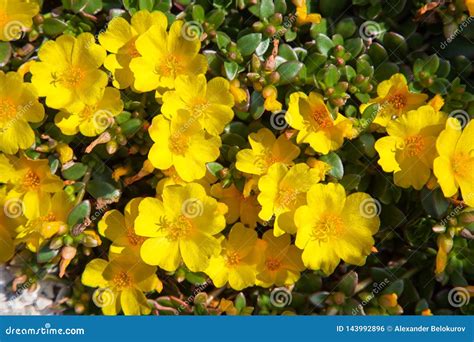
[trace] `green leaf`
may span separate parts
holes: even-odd
[[[362,117],[360,121],[361,125],[364,129],[370,126],[370,125],[375,119],[379,111],[380,107],[380,105],[376,103],[374,103],[365,108],[364,112],[362,113]]]
[[[12,52],[12,50],[11,46],[9,42],[0,42],[0,67],[2,67],[6,65],[10,60]]]
[[[261,56],[266,53],[267,50],[270,45],[270,39],[268,38],[266,39],[261,41],[261,42],[257,47],[255,51],[255,52],[257,56]]]
[[[232,61],[233,62],[224,62],[224,67],[226,75],[226,76],[229,80],[233,80],[236,76],[239,68],[239,66],[236,62]]]
[[[382,292],[382,294],[390,294],[395,293],[399,298],[402,294],[404,289],[404,283],[403,279],[398,279],[394,281],[389,283],[389,284]]]
[[[221,26],[225,19],[226,13],[227,12],[221,9],[217,9],[210,12],[207,17],[207,23],[211,25],[214,29],[216,29]]]
[[[252,54],[256,49],[260,43],[262,39],[262,34],[260,33],[250,33],[252,34],[248,34],[241,37],[237,40],[237,46],[243,56],[248,56]]]
[[[296,53],[290,45],[286,44],[283,44],[279,46],[279,48],[278,55],[287,61],[298,61],[298,57]]]
[[[304,65],[300,62],[296,61],[289,61],[280,65],[277,69],[280,75],[280,78],[279,85],[283,85],[291,83],[301,70],[303,66]]]
[[[122,130],[122,133],[128,137],[132,136],[141,128],[143,123],[141,119],[137,118],[132,118],[120,126]]]
[[[274,0],[275,12],[276,13],[282,13],[282,14],[286,13],[287,9],[286,0]]]
[[[448,88],[449,90],[450,83],[447,79],[441,78],[437,78],[429,88],[429,89],[432,93],[444,95],[448,93]]]
[[[341,14],[342,13],[344,13],[348,5],[348,1],[346,0],[320,0],[319,3],[320,13],[325,17],[334,17]]]
[[[327,87],[334,87],[339,80],[340,79],[340,75],[338,71],[337,67],[331,64],[326,70],[324,77],[324,82]]]
[[[193,20],[203,23],[205,19],[205,13],[204,8],[200,5],[194,5],[192,8],[192,14]]]
[[[110,199],[118,197],[120,194],[120,190],[113,185],[105,181],[101,180],[94,180],[89,181],[86,187],[86,191],[92,196],[97,199],[97,198],[101,198]]]
[[[231,41],[230,37],[225,33],[220,31],[218,31],[216,35],[216,38],[217,44],[220,50],[226,50],[228,45]]]
[[[86,200],[84,201],[83,201],[73,208],[69,214],[67,221],[67,224],[71,227],[83,222],[85,218],[89,217],[91,212],[91,206],[90,201]]]
[[[334,152],[330,152],[329,154],[321,156],[320,160],[326,163],[331,166],[331,171],[330,169],[329,174],[337,179],[342,179],[342,178],[344,174],[344,169],[343,164],[339,156],[339,155]]]
[[[63,169],[62,172],[63,177],[68,180],[77,180],[83,177],[87,170],[88,166],[81,163],[75,163]]]
[[[216,162],[211,162],[206,164],[208,171],[214,176],[218,178],[220,178],[219,176],[220,170],[221,172],[224,168],[222,165]]]
[[[364,47],[363,39],[359,38],[353,38],[347,40],[344,45],[346,49],[354,58],[358,56],[362,51]]]
[[[36,259],[38,263],[46,263],[50,261],[57,255],[59,251],[58,249],[54,250],[50,249],[48,245],[45,245],[39,250],[37,254]]]
[[[56,18],[45,18],[43,24],[43,29],[45,34],[49,36],[56,36],[64,32],[67,28],[68,27],[66,23]]]
[[[388,54],[384,47],[380,44],[377,42],[372,42],[372,43],[367,52],[371,59],[375,65],[378,65],[382,63],[387,60],[388,60]]]
[[[319,52],[325,56],[328,56],[330,50],[335,46],[333,42],[330,38],[323,34],[319,34],[316,38],[316,45]]]
[[[357,25],[356,25],[354,20],[352,17],[348,17],[341,20],[337,23],[335,30],[336,33],[341,35],[345,38],[349,38],[350,37],[355,33],[357,29]]]
[[[351,297],[354,293],[356,287],[358,283],[358,275],[356,272],[352,271],[348,273],[347,273],[338,285],[338,289],[342,292],[348,297]]]
[[[430,215],[437,219],[441,219],[446,213],[449,207],[449,201],[445,198],[441,189],[437,188],[433,190],[430,190],[424,187],[421,192],[421,197],[422,205],[425,211]]]
[[[240,311],[244,309],[246,306],[246,300],[245,296],[241,291],[236,297],[234,301],[234,305],[236,309]]]
[[[322,307],[330,294],[329,292],[325,291],[321,291],[313,294],[309,297],[310,302],[315,306],[318,307]]]
[[[436,72],[438,70],[440,61],[438,56],[434,54],[429,57],[428,58],[424,63],[423,71],[424,71],[432,75],[434,75]]]
[[[384,62],[378,66],[376,72],[374,76],[379,82],[389,79],[392,75],[399,72],[399,68],[397,64],[390,62]]]
[[[256,120],[261,117],[264,112],[264,99],[260,92],[254,91],[251,95],[249,112],[254,120]]]
[[[267,18],[273,15],[275,11],[275,6],[273,2],[273,0],[261,0],[260,7],[260,18],[263,19]]]
[[[390,0],[390,3],[383,7],[385,13],[388,18],[393,17],[401,13],[405,6],[407,2],[407,0]]]

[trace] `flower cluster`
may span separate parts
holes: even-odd
[[[417,262],[433,262],[425,271],[443,284],[467,284],[473,275],[459,276],[473,257],[471,251],[474,204],[474,124],[471,120],[474,98],[456,78],[448,89],[449,63],[432,56],[400,70],[382,45],[366,37],[356,37],[355,21],[342,19],[329,39],[325,13],[333,13],[321,5],[322,17],[311,2],[303,0],[242,3],[235,6],[260,19],[240,33],[238,15],[222,4],[206,15],[202,5],[175,5],[182,14],[176,15],[169,9],[127,4],[122,14],[86,6],[80,9],[64,2],[57,17],[42,17],[37,0],[0,1],[0,40],[9,47],[29,38],[29,43],[14,53],[15,59],[0,74],[0,227],[0,263],[7,263],[21,274],[40,270],[73,280],[73,293],[67,303],[79,313],[99,307],[104,315],[140,315],[184,312],[242,314],[252,312],[253,307],[223,298],[215,304],[214,296],[224,293],[243,297],[246,288],[256,288],[261,314],[279,308],[265,291],[301,291],[316,308],[326,305],[325,313],[365,311],[354,295],[368,304],[375,295],[363,289],[376,277],[384,278],[376,304],[371,303],[368,312],[398,314],[404,311],[398,300],[403,294],[394,277],[421,272],[419,268],[408,270],[409,260],[423,246]],[[217,288],[212,296],[193,294],[191,299],[179,292],[203,284]],[[403,299],[420,313],[428,314],[436,299],[423,302]],[[383,38],[384,45],[399,48],[407,44],[391,31]],[[321,278],[327,279],[333,293],[325,294]],[[376,11],[370,5],[360,5],[361,13]],[[296,13],[284,22],[282,15],[290,10]],[[368,278],[358,284],[357,269]],[[473,7],[468,0],[458,16]],[[103,20],[102,31],[90,29]],[[454,204],[456,213],[447,214]]]

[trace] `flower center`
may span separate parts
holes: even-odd
[[[241,260],[240,255],[235,251],[228,251],[225,256],[226,264],[229,266],[235,266],[239,264]]]
[[[39,177],[33,170],[29,169],[23,178],[22,183],[23,187],[27,189],[28,190],[35,190],[39,187],[40,183],[40,179]]]
[[[467,154],[463,153],[457,153],[453,156],[452,161],[452,166],[454,174],[458,176],[464,176],[468,175],[472,172],[474,164],[474,158]]]
[[[401,94],[396,94],[389,97],[388,101],[395,109],[399,110],[405,107],[407,103],[407,100],[405,95]]]
[[[328,128],[333,126],[333,121],[329,116],[329,114],[326,109],[321,107],[316,109],[312,111],[311,115],[311,119],[312,119],[317,129],[324,128]]]
[[[127,45],[127,54],[132,58],[136,58],[141,56],[141,55],[137,49],[136,46],[136,39],[139,37],[132,39]]]
[[[188,148],[189,147],[188,140],[183,134],[177,133],[175,133],[170,136],[168,143],[169,141],[169,148],[172,153],[178,155],[184,155]]]
[[[344,226],[343,220],[340,216],[332,214],[326,214],[321,217],[319,221],[317,221],[313,227],[313,230],[311,235],[312,239],[321,243],[322,242],[326,243],[330,239],[339,237],[342,233]]]
[[[183,67],[179,61],[175,56],[171,55],[169,55],[162,63],[158,65],[158,70],[155,70],[159,73],[164,75],[165,76],[174,78],[183,71]]]
[[[133,229],[134,228],[128,228],[127,231],[127,238],[131,246],[138,246],[142,244],[146,239],[146,238],[136,235]]]
[[[57,218],[55,214],[51,212],[48,213],[48,214],[40,218],[44,222],[53,222],[57,221]]]
[[[278,194],[276,202],[278,208],[285,209],[290,207],[295,204],[295,202],[297,198],[299,192],[297,190],[291,189],[281,189]]]
[[[424,151],[425,147],[425,142],[422,136],[420,135],[414,135],[416,136],[411,136],[406,138],[405,141],[405,146],[404,150],[407,155],[411,157],[418,156]]]
[[[204,99],[198,99],[194,101],[194,103],[189,106],[189,110],[193,115],[195,117],[201,117],[205,112],[209,106],[209,103]]]
[[[166,236],[169,241],[175,241],[186,238],[191,233],[193,226],[189,219],[183,215],[179,215],[173,222],[168,222],[165,218],[160,225],[159,230],[164,229],[166,232],[167,236]]]
[[[0,100],[0,123],[4,124],[14,119],[17,113],[17,109],[15,105],[12,100],[3,98],[1,99]]]
[[[132,285],[132,280],[130,276],[125,271],[121,271],[121,272],[115,275],[113,279],[113,283],[114,283],[116,287],[120,288],[124,288],[129,287]]]
[[[85,77],[85,73],[80,67],[72,66],[70,68],[61,73],[59,77],[52,75],[55,82],[61,82],[62,85],[67,88],[72,89],[78,87]]]
[[[279,269],[281,265],[281,261],[275,258],[270,258],[270,257],[266,259],[265,264],[267,269],[271,271],[275,271]]]

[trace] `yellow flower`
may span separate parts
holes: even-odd
[[[394,183],[401,187],[406,188],[411,186],[419,190],[427,183],[430,177],[434,159],[437,155],[435,144],[437,137],[442,130],[447,117],[441,112],[437,112],[430,106],[422,106],[417,110],[411,111],[395,120],[388,123],[387,130],[388,136],[381,138],[376,142],[375,147],[380,156],[379,163],[385,172],[394,172]]]
[[[208,267],[205,271],[210,277],[216,287],[222,287],[228,282],[233,289],[238,291],[255,284],[256,280],[256,267],[259,261],[258,252],[257,233],[252,229],[246,228],[240,223],[236,223],[231,229],[227,240],[221,240],[222,247],[221,254],[212,257]]]
[[[10,202],[6,202],[6,187],[0,187],[0,207],[4,209],[0,211],[0,263],[5,263],[10,260],[13,256],[15,252],[14,235],[15,234],[14,230],[17,226],[17,214],[21,213],[20,208],[18,205],[20,203]],[[13,205],[15,207],[10,207]]]
[[[31,66],[32,82],[41,96],[46,96],[46,106],[57,109],[67,108],[81,103],[91,105],[99,101],[108,82],[107,74],[99,69],[106,57],[106,50],[96,43],[93,35],[89,33],[83,33],[75,37],[68,35],[62,35],[55,41],[50,40],[43,44],[38,53],[41,62],[37,62]]]
[[[131,24],[121,17],[116,17],[108,23],[107,30],[99,35],[99,42],[107,51],[111,52],[105,60],[104,65],[114,76],[113,85],[120,89],[124,89],[133,85],[135,79],[129,65],[132,59],[141,56],[135,45],[137,38],[146,32],[151,26],[156,25],[164,30],[167,28],[167,18],[162,12],[156,11],[151,13],[145,10],[135,12],[131,19]]]
[[[211,195],[228,206],[228,213],[225,215],[227,224],[233,224],[238,220],[247,227],[254,228],[257,226],[258,214],[261,208],[255,195],[246,196],[238,190],[234,184],[227,188],[223,188],[221,183],[216,183],[211,188]]]
[[[220,252],[219,240],[215,236],[225,228],[225,218],[218,205],[217,201],[206,194],[205,190],[200,184],[190,183],[184,186],[175,185],[164,188],[162,201],[155,198],[146,198],[139,204],[139,214],[135,222],[135,231],[138,236],[150,237],[143,244],[141,248],[141,257],[147,264],[159,266],[168,271],[175,271],[182,262],[192,271],[202,271],[207,267],[210,256]]]
[[[185,181],[179,176],[174,167],[172,167],[166,170],[162,170],[162,173],[166,176],[160,180],[157,185],[156,190],[157,198],[161,197],[164,188],[170,185],[186,185],[188,182]],[[217,178],[211,174],[207,169],[205,176],[199,179],[192,181],[201,185],[206,189],[206,193],[210,193],[211,184],[215,183],[217,180]]]
[[[14,187],[8,192],[7,198],[13,200],[22,200],[23,213],[28,219],[33,219],[41,216],[41,214],[48,210],[50,203],[50,193],[60,192],[63,187],[63,183],[59,177],[52,174],[47,160],[29,160],[22,156],[18,159],[14,157],[8,159],[4,157],[0,159],[0,170],[9,170],[5,177],[1,177],[2,181]]]
[[[300,278],[300,272],[305,270],[301,257],[302,251],[295,246],[291,244],[291,238],[289,234],[285,234],[276,238],[273,234],[271,230],[264,232],[263,240],[266,244],[263,252],[263,256],[257,268],[257,285],[265,287],[269,287],[274,285],[279,286],[292,285]]]
[[[48,206],[47,208],[43,207],[39,214],[39,216],[29,220],[25,225],[20,226],[17,230],[16,242],[22,242],[26,243],[27,248],[36,253],[42,246],[44,242],[60,232],[66,232],[68,228],[67,223],[67,219],[70,212],[73,207],[73,204],[66,193],[63,191],[54,193],[52,199],[47,201]]]
[[[321,19],[321,15],[316,13],[309,13],[308,15],[308,10],[306,0],[292,0],[292,2],[296,7],[297,25],[301,25],[309,23],[320,23]]]
[[[214,78],[207,83],[205,76],[203,74],[196,76],[177,76],[175,83],[175,90],[166,92],[163,96],[163,105],[161,109],[162,113],[170,120],[182,109],[188,110],[193,118],[198,121],[207,132],[212,135],[218,135],[222,133],[226,124],[230,122],[234,115],[232,108],[234,104],[234,100],[232,95],[229,90],[229,82],[221,77]]]
[[[426,94],[413,93],[409,91],[406,78],[403,74],[398,73],[393,75],[390,79],[382,82],[378,85],[377,90],[378,97],[371,100],[366,104],[361,105],[360,110],[362,112],[370,105],[374,103],[379,103],[380,107],[376,117],[373,122],[385,128],[391,120],[419,107],[424,104],[428,97]]]
[[[229,89],[231,93],[234,98],[234,101],[236,105],[240,105],[247,101],[248,97],[247,91],[241,88],[240,86],[240,82],[236,79],[235,79],[230,82],[230,89]]]
[[[366,256],[370,254],[374,241],[372,236],[379,230],[380,219],[371,210],[378,204],[366,193],[355,193],[346,197],[345,189],[341,185],[331,183],[326,185],[316,183],[307,194],[308,205],[298,208],[295,214],[295,222],[298,229],[295,243],[298,248],[303,249],[302,260],[306,267],[316,270],[322,270],[327,274],[331,274],[339,263],[341,259],[348,263],[361,266],[365,263]]]
[[[220,153],[219,149],[221,144],[220,138],[212,136],[208,137],[197,121],[186,110],[180,110],[171,121],[167,120],[163,115],[156,116],[153,120],[149,132],[151,137],[155,143],[151,148],[149,152],[148,157],[154,167],[164,170],[174,166],[179,176],[184,180],[188,182],[204,177],[206,170],[206,163],[214,161],[217,159]]]
[[[333,119],[329,110],[325,104],[322,96],[318,93],[312,92],[308,96],[300,92],[291,94],[288,112],[286,113],[285,117],[290,126],[298,130],[297,143],[307,143],[317,152],[325,154],[338,149],[342,146],[345,137],[351,137],[352,133],[352,122],[341,114],[337,114],[337,119]]]
[[[183,21],[177,20],[171,26],[168,34],[163,27],[156,25],[152,26],[147,32],[139,37],[135,44],[137,49],[141,56],[133,59],[130,63],[130,68],[134,74],[135,80],[134,87],[139,91],[145,92],[154,90],[158,88],[173,89],[175,86],[175,79],[180,75],[193,75],[204,74],[207,69],[207,60],[205,56],[198,53],[201,47],[200,39],[188,40],[182,35]]]
[[[27,122],[39,122],[43,120],[45,112],[43,107],[39,102],[35,91],[31,84],[23,83],[22,77],[17,72],[10,72],[6,74],[0,70],[0,151],[10,154],[15,154],[19,149],[26,149],[32,146],[35,139],[35,135],[33,130]]]
[[[21,38],[24,31],[25,31],[31,27],[33,23],[32,18],[38,14],[40,9],[38,3],[21,0],[0,0],[0,40],[7,41],[17,40]]]
[[[79,131],[85,136],[92,137],[100,134],[112,125],[115,116],[121,113],[123,109],[123,103],[120,96],[120,91],[114,88],[108,87],[104,90],[102,97],[90,105],[80,104],[70,107],[66,110],[61,111],[56,115],[55,120],[56,125],[60,128],[62,133],[66,135],[76,135]]]
[[[264,102],[264,106],[265,110],[273,112],[281,111],[282,109],[282,103],[281,103],[278,101],[276,96],[272,95],[272,96],[267,97]]]
[[[269,221],[275,214],[274,232],[275,236],[280,236],[286,232],[292,234],[296,233],[296,227],[294,223],[294,216],[296,209],[302,205],[306,204],[306,194],[313,184],[317,183],[321,180],[318,170],[310,168],[307,164],[301,163],[297,164],[290,168],[282,163],[276,163],[269,168],[267,174],[261,177],[258,183],[259,190],[261,191],[258,197],[258,201],[262,206],[259,216],[262,220]]]
[[[427,105],[431,106],[437,112],[439,112],[444,105],[445,103],[444,99],[438,94],[437,94],[429,101],[428,101]]]
[[[469,14],[471,17],[474,16],[474,0],[465,0],[465,4],[468,10]]]
[[[269,167],[275,163],[280,162],[287,165],[291,165],[293,161],[300,153],[300,149],[289,140],[285,135],[281,135],[276,139],[272,132],[266,128],[262,128],[256,133],[249,134],[249,142],[252,149],[245,149],[238,152],[237,155],[236,168],[239,170],[250,174],[261,175],[266,173]]]
[[[455,195],[460,187],[464,201],[469,206],[474,207],[474,139],[474,121],[470,121],[462,131],[460,123],[456,118],[449,118],[446,124],[446,128],[440,134],[436,142],[436,146],[439,156],[434,161],[434,173],[437,178],[443,192],[446,197],[450,197]]]
[[[94,302],[102,305],[102,312],[106,315],[116,315],[123,310],[125,315],[132,315],[149,314],[151,310],[144,293],[155,291],[161,292],[162,288],[162,284],[155,273],[157,268],[141,263],[125,254],[108,262],[103,259],[94,259],[88,263],[82,275],[82,283],[87,286],[92,287],[99,287],[94,293]]]
[[[135,233],[134,222],[138,216],[139,210],[139,205],[143,198],[133,198],[126,206],[124,210],[124,215],[117,210],[108,211],[99,222],[98,229],[100,234],[113,242],[109,250],[114,253],[120,253],[125,249],[133,253],[134,255],[139,256],[141,246],[146,239],[143,237],[139,236]]]

